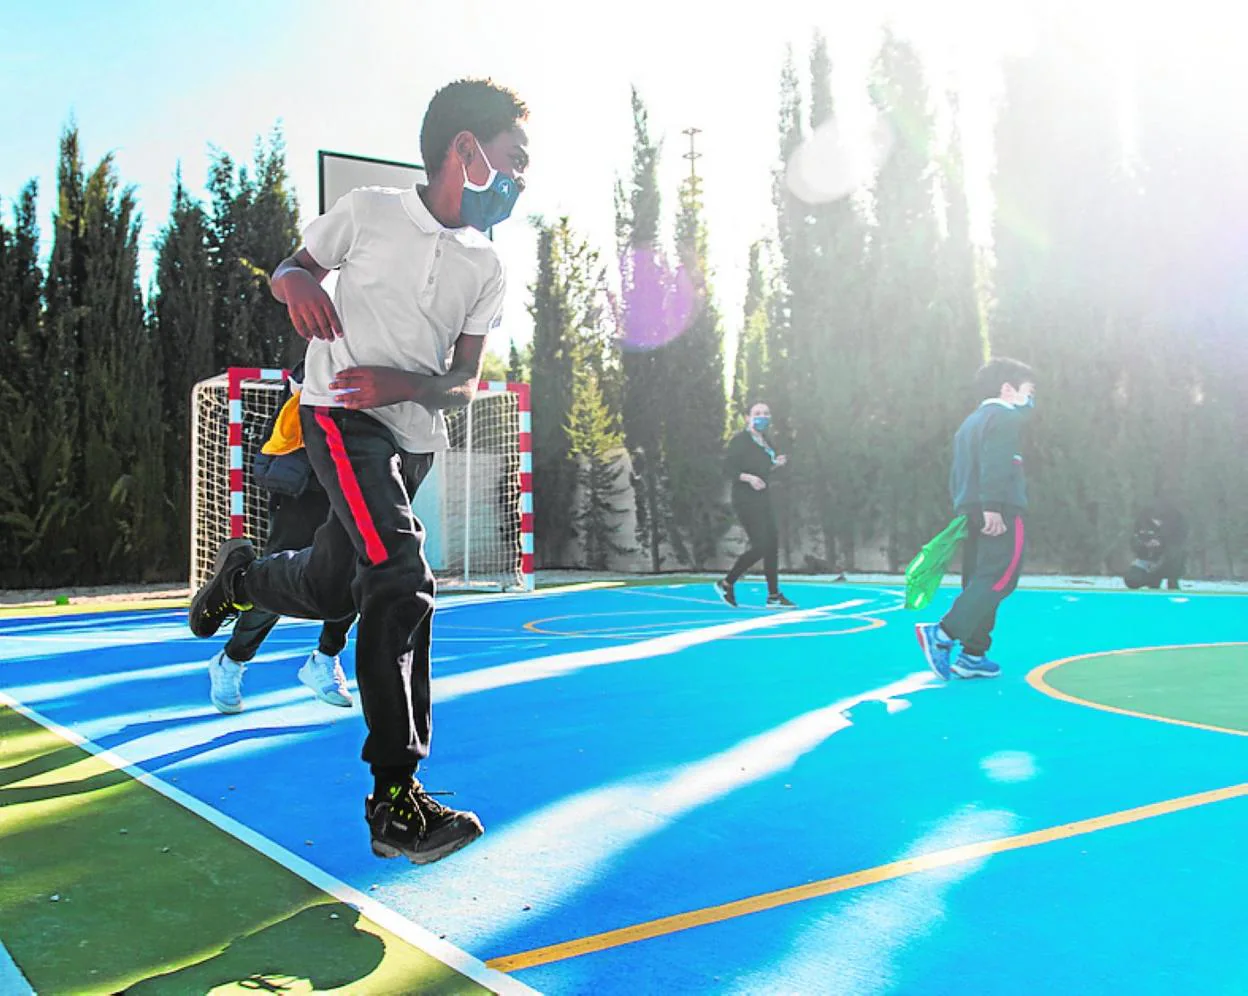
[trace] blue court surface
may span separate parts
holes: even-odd
[[[444,599],[435,626],[433,756],[420,773],[427,787],[482,816],[486,837],[448,860],[423,868],[371,856],[362,805],[371,782],[358,754],[364,730],[359,707],[341,711],[314,701],[294,673],[315,642],[316,624],[284,620],[245,675],[243,714],[223,717],[210,707],[205,664],[225,640],[194,640],[180,610],[0,620],[0,685],[13,700],[123,758],[527,986],[548,993],[1248,993],[1248,736],[1109,712],[1046,695],[1026,679],[1032,669],[1061,658],[1129,648],[1248,641],[1248,599],[1237,596],[1020,590],[1001,609],[994,655],[1006,669],[1000,680],[940,682],[925,668],[898,588],[812,583],[788,585],[796,610],[764,611],[762,585],[740,584],[741,609],[724,607],[704,582]],[[947,589],[922,619],[938,619],[955,594]]]

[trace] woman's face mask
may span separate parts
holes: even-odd
[[[771,419],[769,415],[758,415],[751,418],[751,423],[754,430],[761,433],[766,431],[770,427]]]

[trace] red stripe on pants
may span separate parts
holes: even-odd
[[[317,423],[325,433],[329,450],[337,472],[340,486],[356,526],[364,541],[368,559],[373,564],[380,564],[389,558],[365,501],[357,478],[349,460],[342,434],[337,424],[328,413],[328,408],[317,407],[314,412]]]
[[[1022,517],[1018,516],[1015,520],[1015,531],[1013,556],[1004,574],[993,586],[994,591],[1000,592],[1009,584],[1020,563],[1024,546],[1024,523]]]

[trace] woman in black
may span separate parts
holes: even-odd
[[[716,592],[728,605],[737,606],[734,587],[737,580],[761,559],[768,587],[767,608],[793,607],[793,603],[780,592],[778,585],[778,536],[770,494],[771,474],[786,465],[787,457],[776,454],[765,434],[770,425],[770,408],[764,403],[757,403],[750,410],[747,428],[733,437],[729,444],[724,466],[732,482],[732,505],[748,536],[749,547],[738,559],[725,578],[715,583]]]

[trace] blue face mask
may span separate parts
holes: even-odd
[[[757,416],[752,418],[752,425],[755,430],[760,433],[764,432],[770,427],[771,421],[770,416]]]
[[[514,180],[498,172],[491,164],[478,142],[478,148],[490,172],[485,183],[480,186],[471,182],[464,166],[464,187],[461,198],[460,216],[463,223],[484,232],[509,217],[520,193],[520,188]]]

